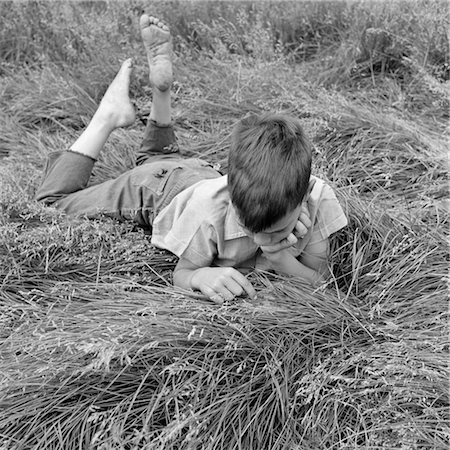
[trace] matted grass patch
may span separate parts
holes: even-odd
[[[230,5],[170,2],[164,12],[176,33],[176,80],[173,91],[174,119],[181,147],[188,154],[221,164],[224,171],[232,124],[245,114],[276,110],[300,117],[315,144],[314,173],[330,182],[349,217],[349,226],[331,238],[333,279],[317,290],[297,280],[256,271],[249,276],[259,295],[254,302],[242,297],[226,306],[213,305],[202,296],[174,288],[171,279],[176,257],[151,245],[149,232],[108,219],[89,220],[70,218],[33,200],[48,153],[68,147],[90,118],[120,59],[128,55],[136,57],[131,93],[139,109],[136,124],[111,135],[90,182],[99,183],[133,166],[148,110],[150,92],[146,83],[146,68],[136,36],[136,22],[142,2],[77,4],[33,2],[34,18],[24,13],[23,5],[3,4],[0,76],[0,350],[0,450],[39,449],[162,449],[285,449],[443,449],[449,446],[448,295],[448,197],[446,113],[445,57],[448,41],[442,33],[447,15],[437,16],[435,5],[420,16],[405,3],[347,6],[341,2],[274,7],[264,15],[264,4],[238,3],[238,15]],[[350,70],[355,58],[358,36],[371,20],[395,33],[414,34],[409,24],[416,23],[417,36],[406,73],[374,73],[369,79]],[[20,36],[11,30],[28,29]],[[160,13],[162,4],[152,4]]]

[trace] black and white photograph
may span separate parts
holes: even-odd
[[[445,450],[450,448],[449,268],[450,6],[448,0],[0,0],[0,450]]]

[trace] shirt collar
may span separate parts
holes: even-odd
[[[224,239],[229,240],[244,237],[248,237],[241,226],[239,224],[237,215],[235,209],[230,200],[227,207],[225,220],[224,225],[225,226],[224,233]]]

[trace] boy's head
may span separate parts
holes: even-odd
[[[277,114],[264,114],[266,115],[246,117],[238,122],[233,132],[228,164],[228,182],[231,200],[238,214],[243,226],[253,233],[257,233],[270,228],[299,206],[307,192],[311,173],[311,145],[305,135],[298,119],[289,116]]]

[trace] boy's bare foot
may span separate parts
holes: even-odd
[[[141,34],[144,45],[146,49],[150,71],[150,84],[161,91],[165,91],[171,87],[173,79],[172,64],[172,38],[168,27],[158,19],[144,13],[140,19]]]
[[[96,118],[107,123],[113,129],[130,125],[135,121],[135,109],[129,97],[130,78],[132,69],[132,59],[130,58],[123,62],[119,71],[105,93],[96,112]]]

